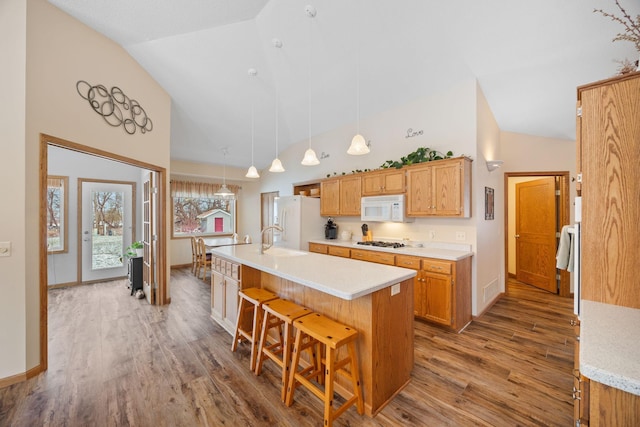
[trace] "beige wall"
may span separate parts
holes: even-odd
[[[0,91],[2,98],[0,105],[0,191],[4,202],[0,203],[0,241],[11,242],[11,257],[0,257],[0,379],[26,371],[26,317],[25,294],[26,270],[25,219],[26,215],[25,194],[25,151],[24,146],[25,132],[26,40],[26,3],[22,0],[1,0],[0,5],[0,53],[2,64],[0,68]]]
[[[15,250],[7,266],[2,266],[2,277],[11,277],[12,287],[0,286],[0,301],[13,307],[2,319],[2,324],[16,325],[0,337],[0,378],[18,374],[37,366],[40,358],[39,337],[39,271],[37,263],[32,262],[34,250],[39,246],[38,226],[39,222],[39,135],[43,133],[169,169],[170,119],[170,98],[158,84],[118,45],[68,16],[44,0],[28,0],[26,4],[26,46],[22,44],[22,52],[26,52],[26,70],[15,66],[10,84],[20,85],[26,75],[26,83],[21,94],[12,90],[7,93],[15,93],[11,108],[20,111],[20,104],[25,105],[26,117],[20,139],[20,129],[14,128],[12,146],[15,156],[3,171],[14,179],[2,181],[3,193],[11,196],[17,206],[16,213],[11,215],[9,224],[2,223],[0,239],[13,240]],[[153,131],[146,134],[129,135],[121,128],[108,126],[76,92],[76,83],[79,79],[109,87],[117,86],[132,98],[138,101],[153,121]],[[21,0],[3,1],[2,17],[10,22],[11,33],[4,40],[24,39],[24,25],[18,25],[25,17]],[[14,47],[2,46],[2,54],[9,53],[18,61],[21,57]],[[27,254],[30,260],[28,269],[25,265]]]

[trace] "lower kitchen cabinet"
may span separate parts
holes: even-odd
[[[414,314],[416,318],[436,323],[458,332],[462,330],[472,319],[471,308],[471,256],[457,261],[444,260],[408,255],[397,255],[392,253],[362,249],[351,249],[339,246],[314,243],[309,243],[309,251],[331,255],[344,256],[344,250],[350,251],[352,259],[355,259],[413,269],[418,272],[414,280]]]
[[[220,257],[212,256],[212,263],[211,286],[211,317],[232,335],[235,330],[235,326],[237,318],[237,311],[239,302],[238,291],[244,287],[259,286],[259,277],[248,276],[243,271],[243,266]]]

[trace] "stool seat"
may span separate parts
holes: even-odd
[[[282,374],[281,399],[284,403],[286,396],[286,390],[291,360],[291,349],[293,342],[292,332],[293,328],[293,321],[309,314],[313,312],[309,309],[284,299],[277,299],[262,303],[262,307],[264,311],[262,328],[258,347],[255,374],[260,375],[262,367],[263,361],[268,358],[272,360],[281,367]],[[273,330],[276,332],[276,337],[270,337],[269,332]],[[270,338],[273,342],[269,343]]]
[[[250,369],[254,372],[255,366],[256,352],[260,331],[262,316],[262,309],[261,305],[265,302],[277,299],[277,295],[264,289],[258,288],[247,288],[239,291],[238,294],[240,299],[234,336],[231,350],[236,351],[239,342],[245,339],[251,344],[250,365]],[[251,318],[247,319],[249,313],[251,313]],[[249,325],[249,319],[252,323]]]
[[[324,427],[331,427],[334,420],[351,406],[355,404],[360,415],[364,414],[364,404],[359,374],[359,369],[355,344],[358,337],[358,331],[348,326],[344,325],[318,313],[313,313],[293,321],[293,325],[296,329],[296,334],[285,402],[288,407],[292,404],[295,388],[299,384],[305,387],[324,402]],[[321,355],[324,348],[324,354],[320,364],[324,366],[324,370],[317,366],[317,362],[311,361],[311,366],[299,371],[301,349],[318,348],[311,353]],[[338,374],[350,380],[352,389],[350,393],[344,386],[336,390],[334,382]],[[348,394],[342,396],[347,400],[337,409],[333,408],[334,391],[344,392]],[[342,347],[346,347],[346,356],[340,351]],[[310,381],[315,378],[319,384]],[[320,376],[324,371],[324,379]]]

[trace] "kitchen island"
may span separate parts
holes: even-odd
[[[238,267],[238,288],[261,287],[358,330],[359,334],[357,345],[366,415],[375,416],[409,381],[414,362],[413,301],[413,282],[416,272],[410,269],[374,264],[362,261],[329,257],[313,253],[276,248],[271,248],[263,254],[259,254],[259,244],[220,247],[212,250],[213,256]],[[217,319],[214,308],[216,290],[212,288],[212,318]]]

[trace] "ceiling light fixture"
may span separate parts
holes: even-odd
[[[224,147],[222,150],[224,158],[223,173],[223,183],[219,190],[214,193],[214,196],[225,198],[232,198],[236,195],[226,186],[226,156],[228,152],[228,148]]]
[[[363,155],[369,153],[370,151],[369,147],[364,137],[360,133],[360,84],[359,80],[360,56],[360,45],[359,41],[360,33],[360,28],[358,28],[355,31],[357,39],[356,60],[356,90],[357,94],[356,98],[357,102],[357,133],[353,138],[350,146],[347,151],[348,154],[353,155]],[[357,10],[362,11],[361,6]],[[359,17],[357,21],[359,27]]]
[[[305,152],[303,160],[301,162],[302,165],[309,166],[318,165],[320,162],[315,152],[311,147],[311,84],[312,80],[311,71],[312,33],[312,19],[316,16],[317,12],[313,6],[307,5],[305,8],[305,12],[310,19],[309,24],[309,48],[308,71],[309,75],[308,80],[308,129],[309,134],[308,137],[308,148]]]
[[[284,172],[285,170],[281,162],[278,157],[278,128],[279,116],[278,111],[279,107],[278,86],[277,76],[274,80],[275,80],[275,94],[276,92],[275,101],[275,136],[276,156],[271,165],[269,171],[276,173]],[[282,43],[279,39],[275,38],[272,41],[274,46],[278,49],[282,47]]]
[[[501,160],[490,160],[492,161],[487,161],[486,164],[488,171],[491,172],[501,167],[503,163],[503,161]]]
[[[252,159],[251,164],[245,176],[248,178],[259,178],[260,176],[254,164],[254,102],[255,94],[253,89],[251,92],[252,101],[251,102],[251,155]],[[257,74],[257,70],[254,68],[250,68],[248,72],[249,77],[255,77]]]

